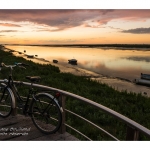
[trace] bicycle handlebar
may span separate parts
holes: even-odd
[[[30,66],[28,64],[22,63],[15,63],[15,65],[22,66]]]
[[[15,63],[15,65],[7,65],[2,62],[0,68],[1,71],[1,67],[5,67],[13,69],[14,67],[18,66],[22,68],[26,69],[25,66],[30,66],[28,64],[22,63]]]

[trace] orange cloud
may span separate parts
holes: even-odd
[[[0,30],[0,34],[1,33],[7,32],[5,33],[10,32],[19,32],[16,30]]]
[[[22,26],[14,24],[8,23],[0,23],[0,26],[11,27],[20,27]]]

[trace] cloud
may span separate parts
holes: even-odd
[[[138,28],[126,30],[121,31],[121,32],[126,33],[139,34],[150,34],[150,27],[148,28]]]
[[[56,39],[42,40],[38,40],[39,43],[46,44],[48,43],[53,44],[57,44],[61,43],[62,44],[75,43],[79,43],[85,40],[86,39],[68,39],[58,38],[60,39]]]
[[[117,28],[110,26],[108,26],[109,28],[117,30],[123,30],[121,28]]]
[[[94,25],[84,24],[84,27],[97,28],[102,28],[98,25]]]
[[[0,33],[9,32],[19,32],[16,30],[0,30]]]
[[[58,28],[56,29],[41,29],[35,30],[33,31],[40,32],[44,32],[42,31],[51,32],[60,31],[64,29]]]
[[[25,9],[26,10],[21,9],[21,10],[10,9],[8,10],[3,9],[1,10],[0,11],[0,20],[3,21],[23,22],[27,21],[36,24],[45,25],[48,27],[53,27],[57,28],[53,30],[49,30],[50,32],[64,30],[69,28],[76,27],[81,25],[85,25],[88,22],[92,22],[96,24],[95,26],[87,25],[89,27],[100,27],[98,26],[109,24],[107,23],[113,20],[114,20],[139,21],[145,21],[150,18],[150,10],[116,10],[108,9],[110,10],[99,9],[101,10],[95,9],[81,9],[83,10],[73,9],[69,10],[69,9],[64,10],[62,9],[56,10],[58,9],[50,9],[52,10],[44,9],[45,10],[39,9],[40,10],[36,9],[31,10]]]
[[[79,40],[71,39],[59,39],[57,40],[50,40],[47,42],[56,43],[68,43],[75,42],[79,42]],[[80,39],[80,41],[81,41],[81,40]]]
[[[90,25],[86,23],[85,25],[84,23],[84,27],[97,28],[108,28],[116,30],[121,30],[122,32],[122,29],[120,28],[116,28],[111,26],[107,26],[95,25]]]
[[[81,25],[85,20],[93,18],[93,15],[98,13],[97,11],[79,10],[0,10],[0,20],[5,20],[17,22],[27,21],[32,22],[38,24],[44,24],[49,26],[58,28],[58,30],[62,30],[68,28],[75,27]],[[101,12],[104,13],[104,11]]]
[[[92,26],[86,23],[85,25],[84,23],[84,27],[92,27]]]
[[[13,27],[20,27],[22,26],[14,24],[8,23],[0,23],[0,26]]]

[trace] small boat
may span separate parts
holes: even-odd
[[[53,63],[58,63],[58,60],[53,60]]]
[[[75,59],[71,59],[67,61],[69,62],[68,63],[73,65],[77,65],[77,60]]]
[[[150,86],[150,80],[142,79],[136,79],[133,81],[137,84],[143,85]]]
[[[150,74],[145,74],[141,73],[141,79],[143,79],[150,80]]]
[[[27,58],[34,58],[34,55],[27,55]]]
[[[150,86],[150,74],[145,74],[141,73],[141,78],[140,79],[136,79],[133,81],[137,84],[143,85]]]

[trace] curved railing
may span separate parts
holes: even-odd
[[[113,116],[119,120],[123,122],[127,125],[126,136],[126,140],[138,140],[139,136],[139,132],[142,133],[148,137],[150,137],[150,130],[141,125],[134,121],[104,106],[93,101],[75,94],[65,91],[51,87],[46,86],[38,84],[33,84],[33,87],[39,88],[43,90],[47,90],[60,92],[61,93],[61,97],[60,99],[63,110],[64,110],[62,116],[63,114],[62,124],[61,128],[59,132],[63,133],[66,131],[66,127],[67,127],[73,130],[84,137],[85,138],[89,140],[92,140],[84,134],[79,131],[66,123],[66,119],[65,116],[66,113],[69,113],[79,118],[93,126],[100,130],[106,134],[110,137],[115,140],[120,140],[114,136],[107,131],[95,124],[89,120],[67,109],[65,109],[65,103],[66,97],[71,97],[78,100],[88,104],[93,107],[103,111],[104,112],[112,116]],[[21,82],[22,85],[29,86],[32,84],[27,82],[15,81],[15,83],[19,83]],[[0,80],[0,82],[4,82],[4,80]]]

